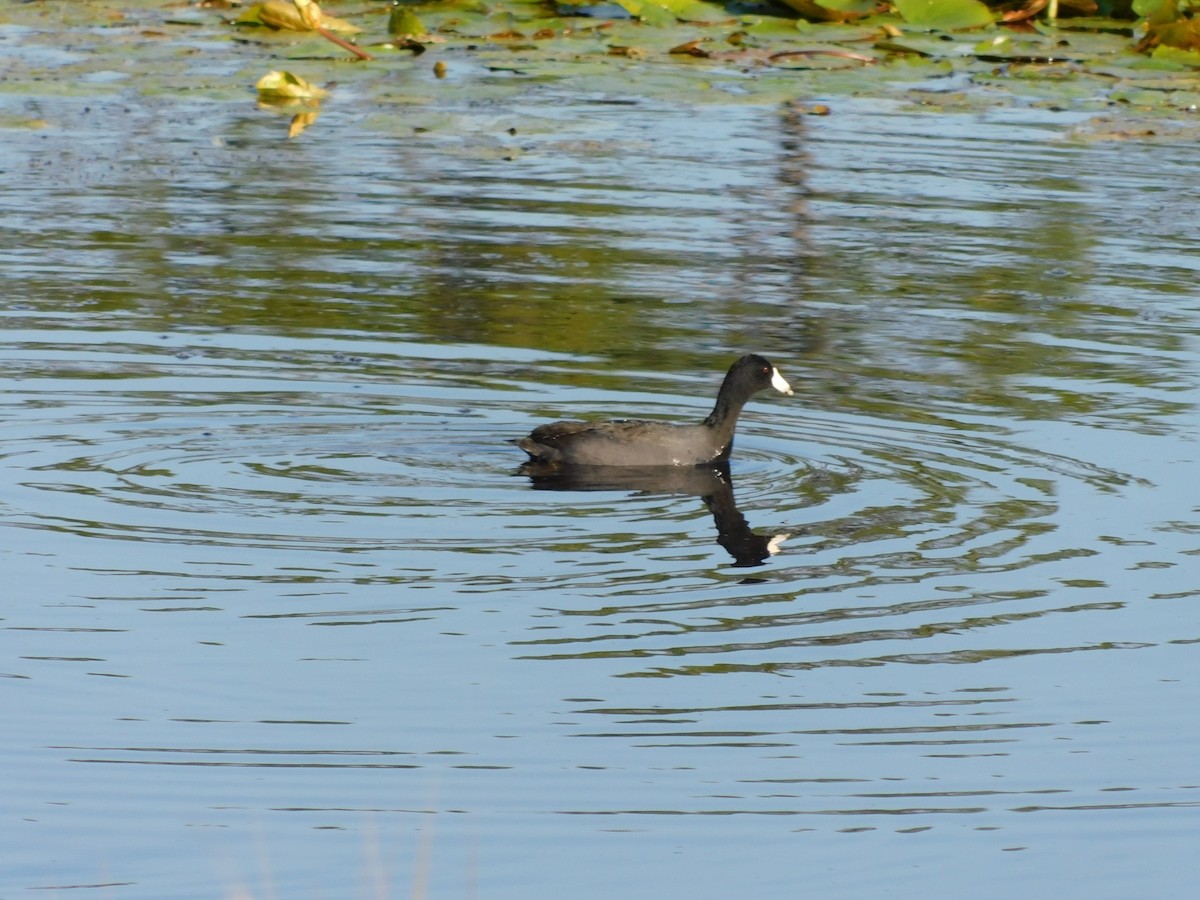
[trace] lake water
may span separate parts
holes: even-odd
[[[119,85],[96,95],[0,93],[3,340],[0,665],[3,704],[0,895],[127,898],[542,897],[1192,897],[1197,876],[1200,594],[1200,375],[1194,146],[1081,137],[1082,115],[1017,104],[936,112],[899,100],[835,99],[830,116],[806,116],[804,104],[655,101],[556,82],[501,101],[433,103],[414,132],[405,110],[333,104],[299,140],[285,141],[286,120],[243,99],[150,96]],[[518,472],[522,454],[506,442],[545,420],[586,415],[697,420],[707,413],[724,369],[748,350],[769,355],[796,391],[756,397],[743,416],[728,482],[700,477],[612,484],[538,485]],[[480,90],[514,76],[477,71]]]

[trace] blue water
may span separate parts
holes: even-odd
[[[840,100],[832,117],[804,118],[768,105],[598,104],[562,85],[507,106],[453,107],[460,125],[425,146],[337,105],[291,144],[281,119],[237,100],[42,97],[36,103],[50,130],[10,129],[0,154],[4,345],[0,558],[9,581],[0,621],[3,708],[0,895],[130,897],[832,897],[1191,896],[1196,877],[1197,539],[1197,300],[1190,148],[1076,140],[1082,117],[1022,108],[937,114],[894,103]],[[534,490],[507,440],[551,419],[589,414],[695,420],[707,413],[724,368],[746,349],[767,353],[797,391],[753,400],[739,429],[729,488],[749,530],[779,551],[756,566],[735,566],[704,498],[684,484],[641,484],[621,490]],[[547,120],[512,159],[484,151],[541,98]],[[28,98],[8,93],[0,108],[28,115]]]

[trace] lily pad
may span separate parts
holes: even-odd
[[[893,0],[894,5],[906,22],[915,27],[938,31],[949,31],[981,27],[993,24],[993,17],[988,7],[978,0]]]
[[[426,29],[414,12],[407,7],[397,5],[389,16],[388,31],[394,36],[403,36],[416,37],[426,34]]]
[[[783,0],[783,2],[806,18],[817,22],[830,21],[840,22],[870,14],[878,5],[867,0],[819,0]]]
[[[818,0],[820,6],[833,10],[858,16],[867,15],[875,11],[879,4],[874,0]]]
[[[1159,45],[1152,53],[1153,59],[1164,60],[1195,68],[1200,68],[1200,51],[1193,49],[1184,49],[1163,45]]]

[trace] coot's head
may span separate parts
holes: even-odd
[[[749,396],[768,387],[772,387],[783,394],[792,395],[793,391],[788,383],[768,360],[760,355],[752,354],[742,357],[734,363],[726,377],[726,381],[735,384]]]

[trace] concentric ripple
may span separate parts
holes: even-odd
[[[966,423],[915,425],[816,411],[761,409],[747,415],[735,457],[731,485],[740,511],[760,535],[775,535],[779,553],[750,579],[720,565],[711,544],[716,531],[699,502],[634,494],[614,510],[614,499],[572,495],[561,501],[572,517],[587,516],[637,529],[640,541],[624,536],[623,554],[642,561],[633,571],[604,568],[602,581],[581,580],[576,570],[587,555],[575,552],[557,582],[572,589],[549,633],[520,643],[532,659],[613,659],[620,674],[661,676],[748,672],[779,673],[828,666],[980,661],[1023,649],[995,650],[990,639],[963,642],[956,636],[1072,612],[1109,608],[1108,600],[1078,604],[1055,600],[1063,584],[1087,585],[1080,569],[1105,546],[1101,537],[1064,510],[1063,497],[1120,497],[1152,487],[1144,478],[1059,454],[1040,452]],[[994,587],[999,574],[1009,588]]]
[[[21,432],[5,445],[6,464],[20,473],[7,500],[9,524],[116,540],[336,552],[378,549],[510,554],[518,570],[504,589],[519,583],[521,558],[553,553],[564,537],[588,539],[568,560],[532,563],[539,576],[577,585],[579,559],[621,553],[652,584],[719,560],[700,487],[652,481],[623,490],[533,492],[516,470],[523,456],[504,442],[546,416],[571,416],[574,406],[519,408],[540,387],[532,384],[484,385],[486,371],[473,371],[471,389],[448,387],[435,399],[369,384],[267,385],[209,361],[212,389],[202,392],[101,391],[82,396],[38,390],[20,403]],[[968,429],[902,425],[763,403],[745,416],[728,487],[751,528],[789,536],[776,563],[795,577],[794,562],[837,553],[843,572],[868,564],[877,578],[890,566],[906,574],[1028,565],[1026,550],[1050,529],[1063,481],[1106,492],[1137,481],[1128,475],[1052,454],[1038,453]],[[695,418],[701,408],[682,398],[598,394],[595,406],[637,403],[661,415]],[[623,578],[617,588],[622,595],[642,590]]]

